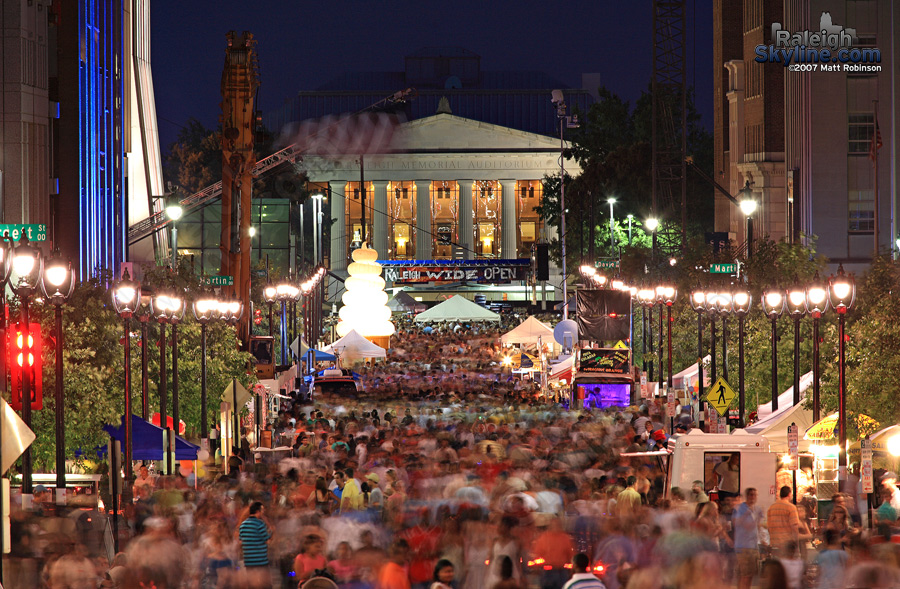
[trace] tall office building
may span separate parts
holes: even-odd
[[[818,252],[835,262],[861,266],[869,261],[874,251],[889,252],[898,234],[896,188],[896,94],[900,80],[900,50],[895,41],[900,23],[900,9],[892,2],[868,0],[714,0],[715,150],[717,179],[735,196],[747,181],[760,206],[755,216],[755,234],[796,240],[816,236]],[[789,32],[852,29],[855,48],[880,50],[880,71],[846,70],[842,64],[816,64],[815,71],[792,71],[777,63],[756,63],[756,46],[773,44],[773,26]],[[716,229],[727,232],[738,244],[746,240],[745,219],[738,208],[721,195],[716,198]]]

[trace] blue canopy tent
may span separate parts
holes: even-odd
[[[163,449],[163,429],[143,420],[138,415],[132,415],[132,451],[134,460],[163,460],[164,456]],[[196,460],[199,447],[188,442],[176,435],[175,450],[175,460]],[[124,415],[119,426],[105,425],[103,429],[112,437],[124,445]]]

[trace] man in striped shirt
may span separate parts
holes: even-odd
[[[584,553],[579,553],[574,556],[572,561],[573,569],[573,574],[571,578],[563,587],[563,589],[606,589],[606,586],[593,574],[589,557]]]
[[[241,542],[244,566],[251,575],[261,577],[260,581],[269,576],[268,571],[269,562],[268,555],[268,543],[272,537],[272,533],[264,518],[264,505],[257,500],[249,507],[249,515],[241,524],[239,530],[239,538]]]

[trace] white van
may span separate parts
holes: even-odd
[[[687,434],[677,435],[672,438],[666,451],[625,454],[626,457],[653,456],[659,458],[666,473],[666,496],[673,487],[680,487],[687,497],[695,481],[701,481],[707,494],[718,490],[719,476],[714,472],[717,465],[730,459],[736,452],[739,456],[739,488],[742,494],[748,486],[758,490],[758,503],[764,510],[776,500],[776,473],[778,466],[778,454],[770,451],[768,439],[761,435],[748,434],[743,428],[728,434],[707,434],[696,428]]]

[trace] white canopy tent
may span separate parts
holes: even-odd
[[[430,309],[416,315],[415,320],[418,323],[443,322],[499,322],[500,318],[499,314],[492,312],[469,300],[460,295],[454,296]]]
[[[688,385],[693,386],[697,384],[699,372],[699,367],[696,362],[672,376],[674,389],[686,389]],[[704,386],[709,382],[710,375],[708,370],[704,370]],[[712,357],[708,355],[703,358],[703,363],[704,367],[708,366]]]
[[[813,424],[812,410],[806,408],[804,403],[807,391],[813,382],[812,371],[800,377],[800,403],[793,405],[793,386],[779,396],[778,401],[778,409],[773,412],[771,402],[761,405],[758,409],[758,415],[762,416],[759,421],[745,428],[748,433],[763,435],[769,440],[771,450],[775,452],[787,452],[788,448],[787,435],[787,428],[793,423],[800,427],[801,433]],[[800,436],[799,445],[800,451],[808,451],[811,442]]]
[[[565,379],[568,383],[572,382],[574,374],[574,368],[575,356],[569,356],[569,357],[551,366],[549,378],[551,380],[558,380]]]
[[[399,291],[386,305],[394,312],[413,312],[417,313],[426,310],[427,306],[425,304],[415,300],[414,298],[404,291]]]
[[[523,345],[536,345],[540,342],[545,345],[555,343],[553,331],[549,326],[538,320],[534,316],[530,316],[519,325],[505,334],[501,336],[501,344],[506,345],[518,344]]]
[[[341,360],[350,363],[357,360],[376,358],[386,358],[386,350],[373,343],[353,329],[349,333],[325,348],[321,351],[331,354],[339,356]]]

